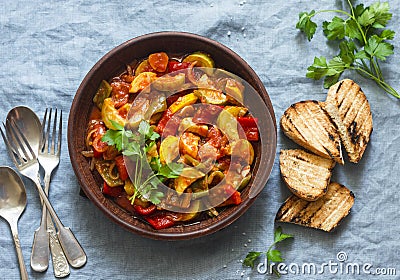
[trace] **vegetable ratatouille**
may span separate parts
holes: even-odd
[[[214,60],[207,54],[200,51],[179,57],[160,52],[151,54],[140,62],[129,65],[122,74],[107,81],[102,81],[93,100],[95,105],[87,128],[86,147],[82,154],[90,159],[90,166],[100,174],[104,182],[101,188],[102,193],[124,209],[145,221],[155,229],[160,229],[192,223],[208,217],[215,217],[228,206],[241,204],[241,192],[250,181],[254,156],[253,143],[260,141],[257,121],[243,104],[246,90],[244,83],[235,76],[221,69],[215,69]]]

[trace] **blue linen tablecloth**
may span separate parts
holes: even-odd
[[[311,99],[324,100],[327,92],[320,81],[313,81],[305,78],[306,69],[316,55],[331,57],[336,54],[336,49],[324,39],[320,28],[311,43],[295,29],[299,12],[315,9],[332,9],[344,7],[346,1],[269,1],[265,0],[229,1],[106,1],[102,0],[30,1],[6,1],[2,2],[0,14],[1,37],[0,62],[0,120],[4,121],[9,110],[18,105],[30,106],[42,119],[46,107],[58,107],[64,111],[64,134],[60,166],[53,176],[49,198],[64,224],[72,229],[87,253],[88,261],[85,267],[71,270],[70,279],[269,279],[273,277],[242,266],[242,261],[249,250],[265,251],[273,241],[274,217],[280,205],[290,194],[280,177],[277,158],[268,183],[253,206],[240,218],[227,228],[209,236],[187,241],[169,242],[146,239],[125,230],[113,223],[87,199],[79,196],[79,185],[72,169],[68,154],[66,133],[67,115],[76,91],[82,79],[99,58],[114,47],[134,37],[151,32],[167,30],[192,32],[218,41],[232,49],[248,62],[260,77],[268,91],[278,120],[286,108],[297,101]],[[282,223],[284,232],[294,234],[295,239],[278,246],[288,265],[338,263],[338,271],[325,269],[323,274],[295,274],[283,275],[282,279],[400,279],[400,231],[399,158],[400,103],[383,92],[378,86],[354,73],[346,73],[346,77],[352,78],[361,85],[370,103],[374,122],[374,131],[361,163],[335,167],[332,180],[342,183],[352,190],[356,197],[352,212],[335,232],[328,233]],[[51,265],[46,273],[33,272],[29,265],[33,234],[39,223],[41,210],[39,197],[30,181],[24,179],[27,189],[28,205],[19,222],[20,240],[29,276],[33,279],[54,279]],[[19,279],[17,259],[8,224],[0,221],[0,279]],[[384,75],[389,83],[400,91],[400,47],[399,34],[394,42],[395,54],[382,64]],[[372,264],[372,268],[395,268],[397,276],[382,276],[341,272],[340,267],[349,263],[364,265]],[[394,15],[388,27],[400,34],[400,1],[389,1]],[[281,148],[296,147],[278,128],[278,141],[277,154]],[[12,165],[4,145],[0,143],[0,165]],[[321,15],[317,20],[319,24],[332,16]],[[348,256],[342,263],[337,258]]]

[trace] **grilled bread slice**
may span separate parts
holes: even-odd
[[[361,159],[369,141],[373,128],[372,116],[369,103],[365,95],[358,84],[348,78],[341,81],[330,87],[325,104],[325,108],[328,113],[337,126],[341,139],[349,158],[350,162],[357,163]]]
[[[323,108],[323,102],[312,100],[308,100],[292,104],[284,113],[280,121],[281,127],[286,136],[287,136],[295,142],[303,147],[316,154],[326,158],[333,158],[337,163],[344,164],[342,155],[340,138],[337,130],[330,118]]]
[[[281,175],[288,188],[298,197],[308,201],[314,201],[323,196],[327,192],[327,188],[331,177],[333,168],[335,165],[335,161],[331,159],[328,159],[312,154],[300,149],[296,149],[292,150],[280,150],[280,165]]]
[[[348,215],[354,203],[354,194],[344,186],[334,182],[331,182],[328,187],[328,190],[326,194],[318,200],[311,202],[301,199],[294,195],[290,196],[283,204],[278,211],[275,220],[281,222],[287,222],[318,229],[329,232],[336,228],[344,217]]]

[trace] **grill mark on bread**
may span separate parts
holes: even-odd
[[[326,231],[331,231],[338,226],[338,225],[349,213],[354,203],[354,194],[344,186],[337,183],[331,183],[329,185],[327,193],[322,197],[316,201],[310,202],[301,199],[292,194],[281,206],[276,216],[276,221],[294,223],[299,225],[311,227]]]
[[[292,192],[298,197],[308,201],[315,201],[326,193],[327,189],[335,162],[331,159],[327,159],[317,155],[312,154],[300,149],[296,149],[292,150],[281,150],[279,159],[280,165],[281,175],[285,183]]]
[[[360,109],[364,106],[362,105],[365,103],[359,99],[363,99],[363,93],[360,91],[358,91],[351,104],[351,105],[345,113],[342,119],[345,124],[345,125],[352,122],[356,117],[358,112],[362,110]]]
[[[343,164],[343,160],[340,147],[340,139],[336,129],[335,125],[323,107],[323,103],[315,100],[307,100],[292,104],[284,113],[281,119],[281,126],[284,133],[296,143],[313,152],[321,156],[328,158],[333,158],[339,163]]]
[[[339,107],[338,105],[340,117],[341,116],[343,120],[344,118],[344,116],[348,111],[352,104],[353,104],[356,97],[359,92],[360,87],[356,84],[353,81],[350,86],[349,84],[347,87],[344,87],[341,93],[343,96],[343,101],[341,105]],[[347,90],[347,94],[346,92]]]
[[[287,113],[285,113],[286,120],[292,125],[292,129],[296,130],[293,132],[297,133],[296,132],[304,139],[304,135],[300,132],[302,131],[299,131],[297,127],[293,122],[293,121]]]
[[[326,102],[326,108],[329,115],[330,115],[337,127],[343,144],[351,162],[357,163],[361,158],[369,141],[372,130],[372,117],[368,101],[360,86],[353,81],[348,79],[345,79],[332,86],[329,90]]]

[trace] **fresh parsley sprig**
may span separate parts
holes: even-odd
[[[327,39],[339,41],[339,54],[328,61],[325,56],[315,57],[312,65],[308,67],[306,77],[318,80],[324,77],[324,87],[328,88],[337,82],[342,74],[346,70],[354,70],[364,77],[371,79],[388,93],[399,99],[400,95],[395,89],[385,82],[379,63],[394,53],[394,46],[387,41],[394,39],[395,31],[388,29],[384,29],[389,21],[392,17],[392,13],[388,12],[390,8],[387,2],[382,3],[378,2],[366,7],[362,3],[354,7],[351,1],[347,0],[350,11],[339,10],[325,10],[306,12],[300,13],[296,27],[307,35],[308,40],[311,41],[317,29],[317,24],[311,19],[319,13],[333,12],[344,16],[344,18],[336,16],[330,21],[323,22],[323,32]]]
[[[154,131],[148,122],[143,120],[140,123],[136,133],[126,129],[121,125],[111,120],[111,122],[116,129],[116,130],[109,129],[102,138],[102,141],[108,143],[106,144],[115,146],[117,150],[134,161],[135,165],[135,171],[133,181],[135,192],[130,198],[133,204],[136,197],[142,197],[154,204],[159,204],[164,196],[164,193],[158,190],[159,183],[171,178],[178,178],[182,170],[184,165],[176,163],[170,163],[167,165],[162,165],[158,156],[151,159],[150,164],[147,160],[147,152],[155,146],[157,140],[161,137],[158,133]],[[144,170],[149,164],[152,170]]]
[[[280,251],[276,249],[274,249],[274,246],[278,243],[289,238],[293,238],[293,235],[287,234],[282,233],[282,229],[283,228],[279,227],[275,230],[274,235],[274,241],[270,246],[266,252],[253,251],[249,252],[243,262],[243,265],[249,267],[254,268],[255,262],[258,258],[259,259],[262,254],[265,254],[267,261],[267,268],[269,268],[271,262],[273,262],[278,263],[284,261],[284,260]],[[273,268],[273,272],[280,278],[280,274],[277,270]]]

